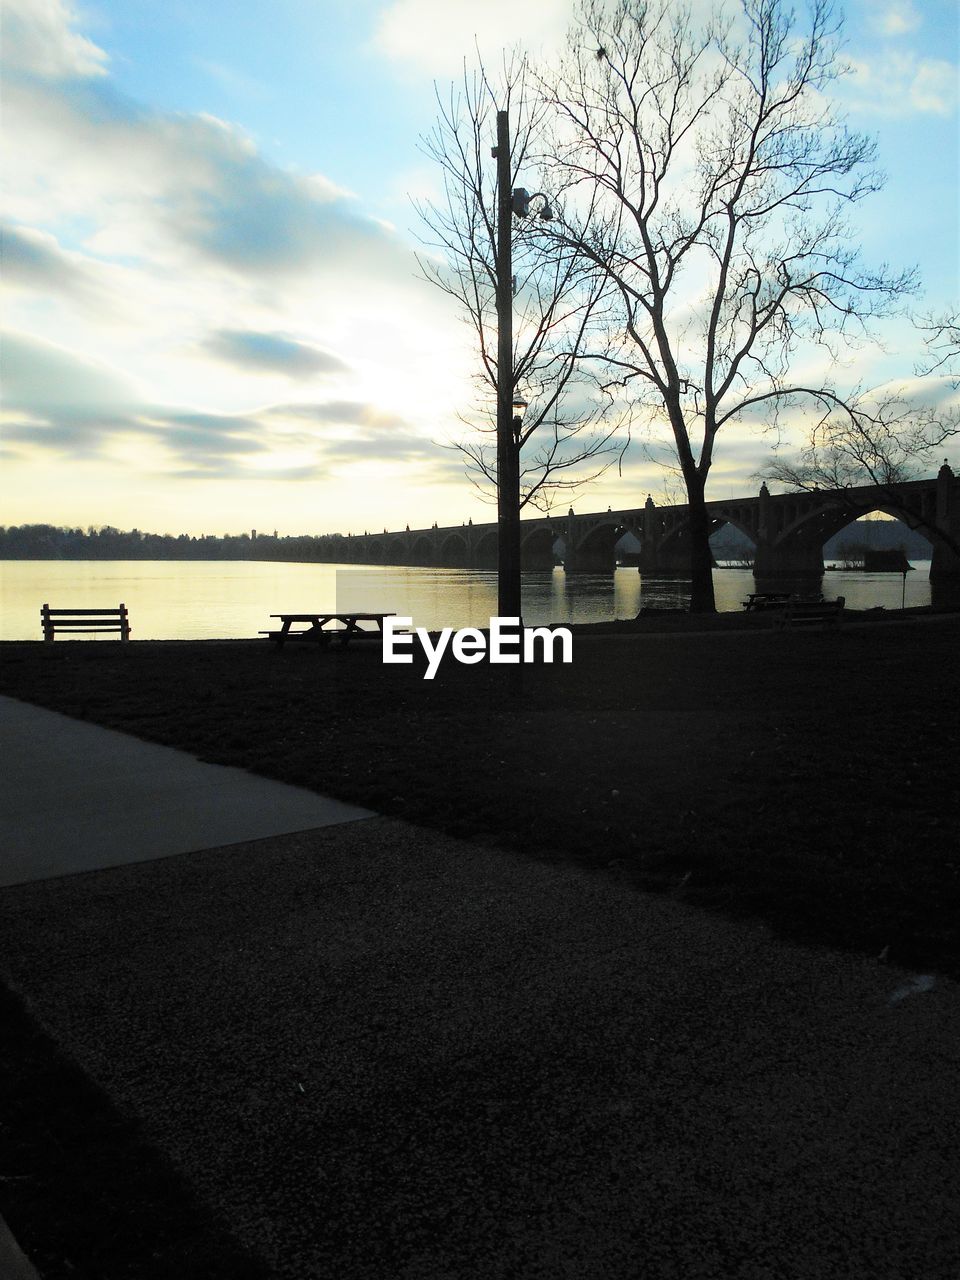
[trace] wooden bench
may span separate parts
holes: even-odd
[[[783,608],[792,595],[788,592],[781,593],[751,593],[746,600],[741,602],[745,611],[760,611]]]
[[[845,604],[845,596],[832,601],[816,600],[791,600],[786,603],[780,616],[776,619],[774,624],[777,629],[789,629],[806,626],[823,628],[838,627]]]
[[[54,609],[45,603],[41,609],[41,620],[45,642],[53,642],[56,632],[93,632],[99,634],[119,632],[121,641],[129,640],[130,630],[127,607],[122,602],[117,608],[83,609]]]

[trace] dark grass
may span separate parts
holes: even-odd
[[[713,911],[763,917],[786,937],[889,956],[890,961],[960,977],[958,723],[960,618],[804,634],[775,634],[751,619],[752,634],[689,634],[690,618],[658,620],[657,629],[678,632],[628,639],[577,636],[573,666],[516,670],[446,663],[433,684],[421,680],[421,667],[384,667],[377,648],[320,652],[301,644],[279,652],[262,642],[62,642],[0,645],[0,690],[11,695],[432,826],[548,860],[572,860],[644,889],[672,893]],[[14,996],[1,1001],[0,1074],[6,1151],[0,1169],[0,1208],[47,1280],[253,1280],[261,1271],[207,1217],[163,1158],[35,1025]]]
[[[23,1249],[45,1280],[266,1280],[267,1271],[211,1219],[173,1168],[147,1143],[135,1122],[119,1114],[109,1099],[41,1032],[18,998],[0,986],[0,1111],[3,1115],[0,1208]]]
[[[889,956],[890,961],[960,975],[957,923],[960,893],[958,757],[960,753],[960,618],[942,617],[903,625],[843,628],[838,632],[773,633],[767,618],[758,634],[670,634],[618,640],[577,635],[573,666],[525,668],[519,690],[515,668],[443,664],[435,682],[424,682],[421,667],[383,666],[378,646],[322,652],[302,643],[277,651],[266,642],[71,642],[2,645],[1,689],[14,696],[371,807],[375,810],[547,859],[577,861],[648,890],[678,892],[687,900],[728,914],[760,916],[791,938]]]

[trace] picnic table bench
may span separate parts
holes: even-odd
[[[776,620],[774,625],[778,629],[788,629],[805,626],[818,626],[824,629],[839,626],[842,613],[845,606],[845,597],[841,596],[831,601],[817,600],[791,600],[787,602],[781,614]]]
[[[760,611],[774,608],[781,609],[791,597],[791,593],[787,592],[780,593],[751,593],[746,600],[741,602],[745,611]]]
[[[392,613],[349,613],[310,613],[271,614],[270,617],[279,619],[281,624],[279,628],[259,632],[281,647],[289,640],[300,641],[312,641],[326,648],[335,638],[341,647],[345,647],[354,639],[382,639],[384,618],[396,616]],[[360,622],[376,622],[376,629],[361,627]]]
[[[40,613],[45,642],[53,642],[57,631],[109,633],[117,630],[123,642],[129,640],[130,630],[127,607],[121,602],[117,608],[79,608],[75,609],[51,608],[46,602],[42,605]]]

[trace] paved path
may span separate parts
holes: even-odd
[[[204,763],[178,751],[5,697],[0,697],[0,823],[4,834],[0,859],[0,886],[151,859],[369,817],[370,811],[234,768]]]
[[[943,978],[893,971],[872,958],[786,944],[761,924],[712,918],[669,898],[638,894],[606,876],[506,855],[381,817],[134,865],[18,885],[0,891],[0,967],[47,1029],[173,1162],[217,1220],[279,1280],[838,1280],[955,1280],[960,1271],[960,1111],[960,988]],[[84,799],[79,786],[45,793],[67,811]]]
[[[10,1231],[4,1220],[0,1217],[0,1276],[5,1280],[38,1280],[37,1273],[23,1253]]]

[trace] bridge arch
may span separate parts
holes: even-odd
[[[388,535],[384,541],[383,557],[381,563],[388,565],[407,565],[410,561],[410,553],[409,538],[405,533]]]
[[[715,565],[719,560],[730,560],[731,556],[723,554],[722,539],[723,532],[728,528],[735,530],[749,540],[750,552],[739,552],[735,558],[740,564],[745,562],[754,563],[758,540],[756,531],[745,521],[734,515],[718,514],[712,522],[715,526],[710,533],[711,552]]]
[[[855,508],[842,504],[824,504],[806,519],[802,517],[786,528],[777,540],[777,544],[785,543],[792,537],[803,536],[808,533],[808,526],[813,525],[811,532],[817,536],[823,535],[824,543],[864,517],[876,513],[880,513],[904,522],[905,510],[887,502],[879,501],[874,504]],[[929,543],[932,549],[938,541],[937,531],[931,528],[919,527],[914,530]]]
[[[534,571],[548,571],[554,568],[556,560],[553,548],[558,533],[550,526],[536,523],[530,530],[522,534],[521,543],[521,566],[523,570]]]
[[[719,511],[710,513],[712,527],[710,536],[712,537],[728,525],[743,534],[756,546],[758,535],[755,525],[738,512]]]
[[[603,573],[615,571],[616,565],[615,545],[626,530],[619,520],[612,517],[608,519],[602,518],[584,530],[582,526],[578,529],[575,523],[565,536],[566,550],[564,565],[566,570]]]
[[[498,561],[498,534],[495,526],[482,534],[473,547],[473,568],[478,569],[496,569]]]
[[[416,566],[433,566],[436,562],[436,550],[434,540],[424,533],[413,539],[409,552],[410,563]]]
[[[436,560],[437,564],[446,567],[457,568],[464,567],[468,560],[468,548],[466,540],[460,532],[451,532],[444,537],[439,546]]]
[[[877,501],[854,505],[848,502],[827,500],[808,511],[796,515],[779,533],[771,545],[777,550],[789,549],[799,547],[811,547],[822,553],[822,549],[826,542],[864,517],[878,512],[903,522],[909,512],[904,508],[878,497]],[[919,527],[915,530],[931,545],[931,554],[940,541],[935,528]]]
[[[709,533],[711,538],[728,524],[742,532],[755,544],[757,540],[757,531],[737,513],[715,512],[707,510]],[[659,542],[660,547],[672,549],[671,545],[685,542],[689,533],[690,524],[689,517],[685,514],[671,520],[664,530]]]

